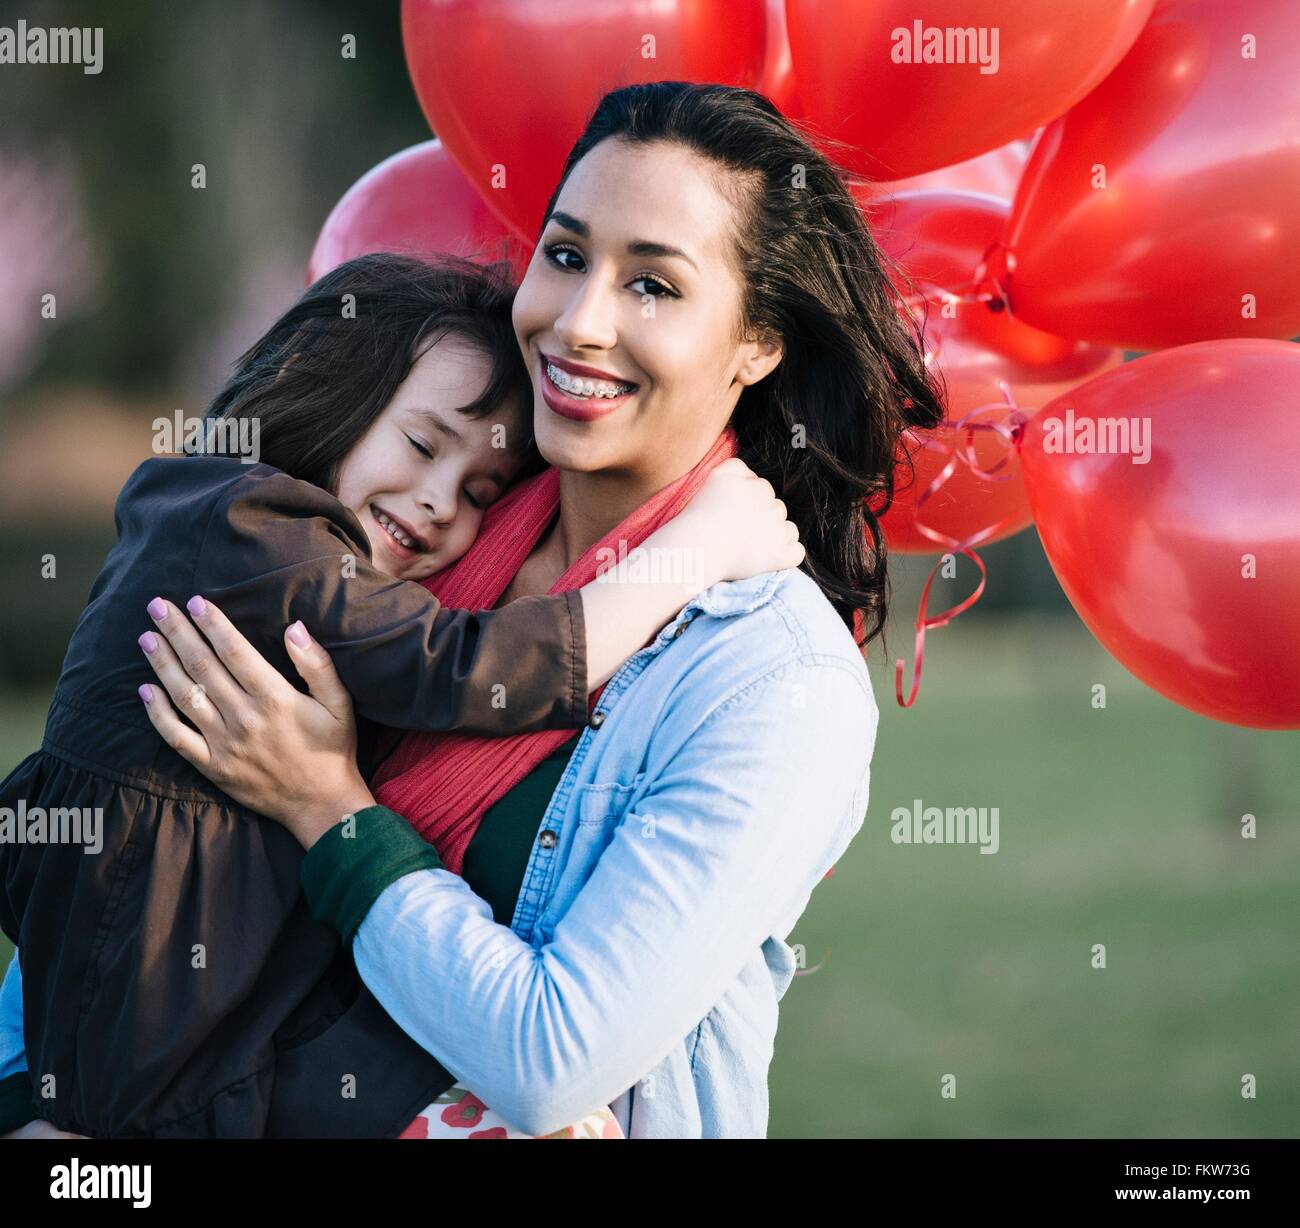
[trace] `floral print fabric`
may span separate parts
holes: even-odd
[[[405,1139],[448,1138],[471,1139],[521,1139],[538,1137],[552,1139],[623,1139],[625,1135],[609,1108],[604,1106],[577,1122],[545,1136],[531,1136],[516,1130],[471,1092],[457,1085],[450,1088],[424,1109],[398,1137]]]

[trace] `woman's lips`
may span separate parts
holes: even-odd
[[[638,390],[634,387],[628,392],[615,397],[575,397],[560,389],[552,380],[547,369],[549,360],[542,355],[539,359],[542,396],[548,407],[561,416],[578,421],[590,421],[606,416],[624,404]]]

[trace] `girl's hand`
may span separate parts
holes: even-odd
[[[0,1135],[0,1139],[84,1139],[92,1137],[59,1130],[50,1123],[41,1119],[36,1119],[21,1127]]]
[[[772,483],[757,476],[742,459],[731,458],[714,467],[688,506],[665,528],[688,536],[695,547],[706,552],[721,580],[740,580],[768,571],[799,567],[805,556],[796,524],[787,519],[785,504],[776,497]]]
[[[261,656],[215,605],[195,596],[187,605],[202,633],[171,603],[155,598],[148,610],[159,632],[140,636],[141,647],[163,686],[141,686],[147,716],[165,742],[236,801],[285,825],[307,847],[347,814],[375,803],[356,765],[356,730],[351,701],[323,648],[313,641],[299,621],[285,631],[286,650],[311,693],[304,696]],[[195,725],[195,729],[181,721],[177,708]]]

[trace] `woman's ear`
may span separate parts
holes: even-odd
[[[736,376],[737,380],[744,385],[749,386],[755,384],[767,376],[781,361],[784,350],[782,342],[777,338],[767,338],[745,343],[742,349],[742,360]]]

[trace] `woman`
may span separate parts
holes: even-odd
[[[760,95],[724,87],[661,83],[608,94],[570,156],[514,308],[515,329],[533,375],[537,446],[558,472],[558,517],[544,520],[499,601],[546,592],[665,490],[727,455],[729,441],[785,501],[807,551],[806,567],[708,589],[613,677],[576,745],[563,745],[556,787],[531,830],[513,907],[490,906],[453,873],[467,845],[499,817],[479,789],[430,825],[422,763],[439,759],[438,743],[399,746],[380,800],[405,799],[405,818],[434,837],[432,846],[381,807],[356,771],[348,701],[321,650],[290,651],[317,700],[275,683],[217,611],[202,627],[231,669],[220,714],[195,714],[199,733],[184,726],[157,686],[147,711],[164,738],[238,800],[282,822],[308,848],[303,881],[315,913],[349,938],[362,977],[399,1026],[516,1128],[540,1135],[607,1103],[627,1137],[763,1136],[777,1005],[795,971],[786,935],[863,820],[877,714],[859,647],[882,630],[887,600],[884,548],[876,517],[888,504],[900,431],[940,419],[940,397],[854,202],[834,170]],[[222,668],[194,630],[178,621],[155,671],[178,703],[193,687],[184,670]]]
[[[587,721],[589,688],[605,680],[690,598],[719,580],[749,577],[803,559],[770,485],[735,460],[713,471],[689,507],[648,539],[650,548],[703,544],[692,585],[592,582],[579,590],[513,603],[496,611],[454,611],[418,582],[444,571],[470,549],[487,515],[504,517],[521,471],[546,468],[532,446],[532,387],[512,328],[513,289],[497,271],[467,261],[374,254],[346,263],[320,279],[243,356],[207,416],[260,422],[262,465],[214,453],[143,461],[116,499],[117,538],[69,644],[40,747],[0,782],[0,928],[22,946],[26,1062],[44,1081],[36,1101],[28,1072],[0,1078],[0,1136],[36,1118],[100,1137],[261,1137],[271,1130],[326,1129],[330,1117],[314,1098],[294,1120],[292,1075],[279,1059],[316,1033],[346,1040],[350,1074],[368,1093],[346,1104],[336,1129],[354,1134],[396,1134],[445,1087],[446,1071],[378,1011],[365,1029],[351,987],[359,983],[337,935],[312,919],[298,887],[303,850],[287,833],[242,808],[161,744],[136,695],[155,633],[139,634],[139,608],[149,602],[160,618],[198,591],[219,604],[293,678],[279,641],[286,623],[302,619],[330,652],[362,718],[387,727],[499,735],[547,728],[570,732]],[[72,801],[98,817],[93,857],[66,840],[8,842],[7,816],[59,813]]]

